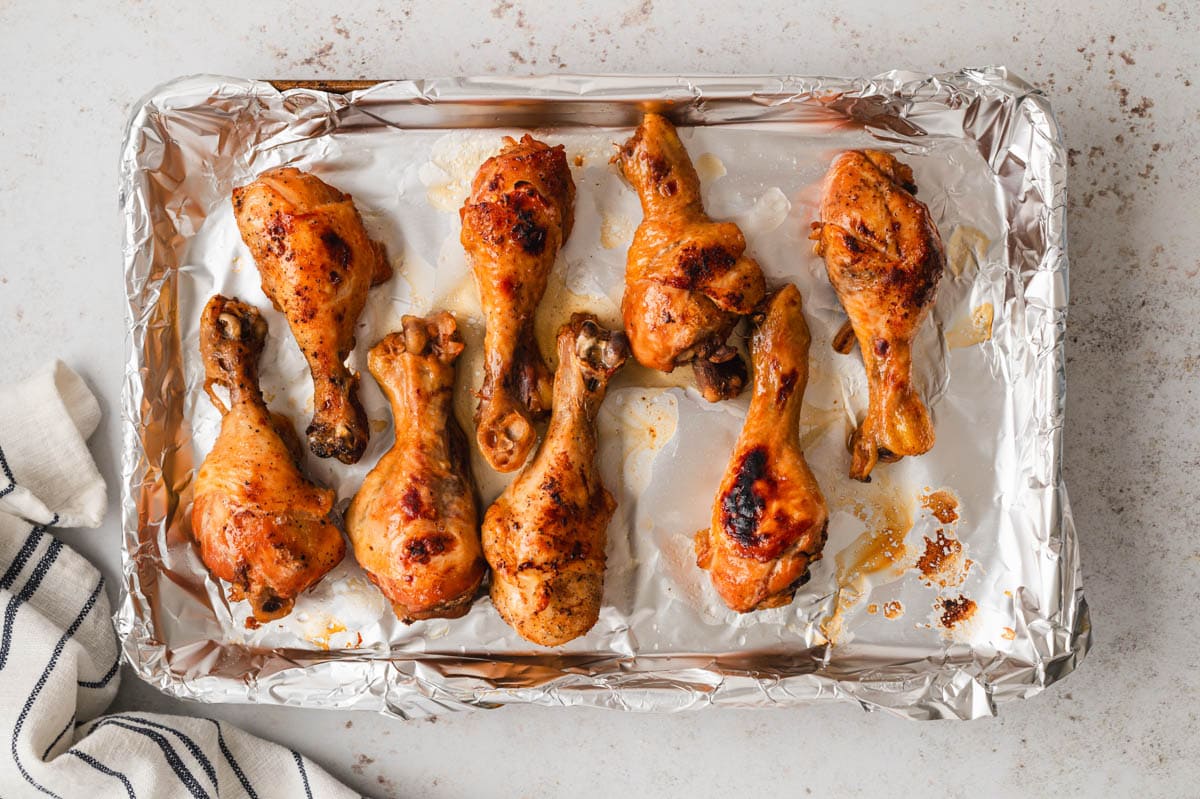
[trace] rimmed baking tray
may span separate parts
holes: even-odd
[[[142,678],[173,695],[200,700],[374,709],[406,717],[519,702],[665,711],[714,705],[766,706],[842,699],[916,718],[987,716],[1003,700],[1032,695],[1072,670],[1088,648],[1091,627],[1081,588],[1077,541],[1061,476],[1067,269],[1065,230],[1065,150],[1045,97],[999,67],[933,75],[893,72],[867,79],[784,76],[564,76],[338,83],[266,82],[205,75],[176,80],[151,92],[133,114],[121,156],[121,197],[130,332],[124,399],[124,597],[116,619],[126,657]],[[702,177],[709,213],[738,221],[771,283],[798,284],[813,333],[813,365],[800,435],[832,509],[827,553],[790,607],[740,617],[723,609],[691,558],[691,534],[702,525],[745,408],[745,399],[710,407],[689,388],[687,374],[661,379],[633,370],[614,384],[600,419],[602,474],[621,505],[611,527],[604,611],[593,633],[558,650],[544,650],[519,641],[482,597],[464,619],[400,625],[350,557],[281,622],[253,629],[200,562],[189,533],[192,479],[216,432],[216,414],[202,397],[196,333],[199,310],[212,291],[235,293],[263,308],[272,330],[264,361],[264,388],[272,406],[304,424],[308,377],[282,318],[269,308],[232,221],[228,192],[271,165],[297,163],[354,195],[372,234],[386,242],[399,277],[371,294],[351,363],[361,370],[365,350],[407,313],[449,308],[477,344],[478,307],[457,240],[457,212],[471,175],[504,135],[525,129],[566,146],[578,188],[577,224],[555,270],[540,329],[583,307],[614,323],[626,247],[641,211],[608,159],[647,109],[674,119]],[[888,149],[910,164],[947,244],[950,263],[931,322],[918,341],[917,377],[933,409],[939,440],[931,454],[880,467],[866,487],[846,479],[845,434],[866,403],[861,362],[832,352],[829,341],[844,317],[806,238],[825,168],[838,150],[865,146]],[[390,444],[390,420],[381,396],[366,377],[362,392],[375,435],[358,468],[309,459],[308,469],[348,501],[365,471]],[[478,364],[463,356],[460,415],[467,412]],[[479,482],[486,502],[502,489],[504,478],[484,471]]]

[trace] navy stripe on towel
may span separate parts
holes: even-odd
[[[15,763],[26,782],[42,793],[54,797],[59,796],[36,782],[21,763],[17,748],[17,743],[22,727],[39,695],[57,664],[67,643],[74,635],[94,606],[103,588],[104,580],[100,579],[85,604],[71,625],[60,638],[47,665],[35,685],[15,723],[12,734],[10,752]]]
[[[40,528],[34,527],[26,538],[21,548],[5,572],[0,578],[0,589],[9,589],[37,547],[45,536]]]
[[[46,760],[50,752],[54,747],[63,737],[67,732],[73,728],[76,722],[76,716],[73,712],[65,726],[60,732],[46,748],[42,755],[42,759]]]
[[[92,732],[102,727],[111,725],[137,733],[148,738],[158,746],[166,761],[181,783],[195,799],[210,799],[210,796],[196,778],[182,761],[172,745],[165,737],[155,731],[124,722],[117,717],[106,717],[92,728]]]
[[[101,679],[97,681],[77,681],[77,685],[83,688],[98,689],[107,686],[119,669],[120,657],[118,656],[114,661],[112,665]]]
[[[10,650],[12,631],[16,616],[20,606],[29,600],[38,589],[45,576],[61,551],[63,544],[56,538],[52,538],[51,542],[26,583],[20,592],[10,598],[5,611],[2,634],[0,634],[0,671],[5,668],[7,657]]]
[[[257,795],[239,764],[234,757],[223,736],[220,722],[214,719],[207,719],[216,726],[219,749],[229,765],[237,777],[242,787],[249,799],[258,799]]]
[[[291,750],[301,778],[305,793],[306,799],[313,799],[313,796],[304,764],[301,755],[294,750]]]
[[[128,715],[114,715],[107,718],[122,719],[131,722],[137,723],[169,732],[177,737],[185,746],[204,771],[219,793],[219,788],[217,774],[211,762],[200,747],[188,736],[174,727],[140,717]]]
[[[2,448],[0,448],[0,471],[2,471],[9,484],[4,488],[0,490],[0,499],[17,488],[14,476],[8,464]]]
[[[69,753],[104,774],[118,778],[124,786],[127,796],[131,799],[136,799],[136,795],[130,782],[124,774],[111,769],[98,761],[94,758],[86,753],[72,749]]]

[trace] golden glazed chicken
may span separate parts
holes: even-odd
[[[616,508],[615,500],[602,484],[595,462],[597,448],[596,417],[611,377],[627,358],[628,346],[623,334],[603,330],[591,315],[575,314],[556,337],[559,363],[554,382],[553,413],[546,438],[534,459],[487,511],[483,528],[484,551],[493,570],[491,597],[502,618],[525,639],[544,646],[559,646],[588,632],[598,619],[605,571],[606,528]]]
[[[658,114],[647,114],[633,137],[624,144],[617,156],[623,173],[639,195],[644,215],[627,256],[626,283],[622,304],[624,325],[635,358],[643,365],[668,373],[681,364],[692,362],[698,387],[709,402],[737,396],[746,382],[746,366],[739,353],[726,342],[736,323],[762,300],[766,288],[758,263],[743,254],[747,244],[737,224],[710,220],[702,207],[699,178],[671,122]]]
[[[851,438],[851,478],[866,481],[878,460],[890,461],[927,452],[934,445],[934,432],[929,412],[914,387],[912,375],[912,344],[933,303],[945,263],[942,241],[927,207],[913,196],[916,190],[911,169],[889,154],[868,150],[845,152],[835,160],[826,179],[820,222],[813,224],[817,253],[824,257],[829,277],[843,306],[861,350],[869,387],[869,411]],[[849,352],[850,336],[840,335],[835,343],[841,352]]]
[[[258,385],[258,362],[267,334],[267,324],[254,307],[219,295],[209,300],[201,320],[201,350],[206,372],[205,389],[222,416],[220,434],[197,474],[191,524],[205,564],[217,578],[230,582],[232,600],[248,599],[256,619],[263,622],[289,614],[297,595],[313,585],[342,560],[346,549],[342,535],[331,519],[336,493],[313,484],[299,471],[300,443],[288,419],[268,411]],[[215,384],[228,389],[228,406],[215,394]]]
[[[404,315],[401,331],[388,335],[370,351],[368,367],[392,404],[396,433],[395,444],[368,475],[346,514],[346,525],[357,560],[390,601],[402,622],[438,617],[455,618],[466,613],[487,571],[480,540],[476,491],[471,477],[466,438],[453,415],[454,362],[464,348],[453,316],[444,312],[425,319]]]
[[[314,416],[306,432],[311,450],[319,457],[334,457],[345,463],[356,463],[361,456],[368,441],[367,419],[357,396],[358,376],[344,365],[354,345],[354,327],[367,299],[368,289],[389,279],[393,275],[382,246],[370,239],[351,197],[310,174],[288,166],[263,172],[253,183],[233,190],[232,199],[238,227],[257,264],[265,294],[285,317],[310,369],[314,385]]]
[[[799,416],[808,377],[809,331],[803,315],[801,297],[795,286],[788,285],[769,299],[764,316],[754,331],[752,342],[754,381],[751,405],[714,504],[710,529],[699,531],[695,541],[698,566],[708,570],[715,589],[730,608],[741,613],[782,606],[791,602],[797,587],[807,580],[809,566],[820,557],[826,538],[828,513],[825,500],[799,446]]]
[[[488,463],[499,472],[511,472],[523,465],[537,440],[532,421],[550,412],[552,379],[534,337],[534,318],[557,254],[572,230],[575,189],[562,145],[552,148],[526,134],[519,143],[507,137],[500,153],[483,163],[474,180],[471,194],[461,211],[461,241],[475,276],[485,320],[484,377],[475,418],[479,446]]]

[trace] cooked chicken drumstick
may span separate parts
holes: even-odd
[[[320,457],[334,457],[345,463],[356,463],[361,456],[368,440],[367,419],[357,396],[358,377],[344,365],[353,347],[355,324],[365,304],[368,289],[391,278],[392,271],[381,245],[369,238],[351,198],[312,175],[288,166],[264,172],[253,183],[233,190],[232,199],[238,227],[258,266],[265,294],[285,317],[309,365],[314,385],[314,416],[306,432],[312,452]]]
[[[577,314],[558,332],[557,345],[559,364],[554,382],[553,413],[546,437],[534,459],[487,511],[483,528],[484,551],[493,570],[491,597],[502,618],[525,639],[544,646],[557,646],[585,634],[598,619],[603,587],[607,527],[617,503],[602,484],[596,465],[596,417],[609,380],[629,355],[625,335],[602,329],[591,315]]]
[[[803,315],[800,292],[790,284],[768,299],[764,317],[754,331],[752,342],[754,385],[750,408],[713,507],[711,527],[696,534],[697,565],[709,571],[714,586],[729,608],[742,613],[790,603],[797,587],[807,580],[809,566],[820,557],[825,542],[828,514],[824,498],[799,446],[799,416],[808,377],[809,331]]]
[[[401,330],[388,335],[371,349],[367,365],[392,405],[396,431],[395,444],[367,476],[347,513],[346,526],[357,560],[393,605],[396,615],[404,622],[437,617],[454,618],[466,614],[486,572],[480,539],[476,493],[470,471],[466,438],[453,414],[454,361],[464,348],[454,318],[444,311],[426,319],[404,315]]]
[[[218,295],[209,300],[201,318],[201,350],[206,372],[205,390],[222,415],[221,428],[213,449],[204,460],[196,479],[191,528],[200,545],[202,560],[217,578],[230,582],[232,600],[249,599],[255,619],[266,621],[289,614],[298,594],[313,585],[342,560],[346,544],[330,516],[336,493],[310,483],[299,471],[300,443],[288,419],[268,411],[258,385],[258,362],[267,334],[267,323],[253,306]],[[230,395],[228,408],[212,389],[216,383],[225,387]]]
[[[851,438],[851,478],[866,481],[878,460],[888,461],[927,452],[934,444],[934,432],[928,411],[912,382],[912,343],[933,302],[945,262],[942,240],[926,206],[913,196],[916,190],[911,169],[887,153],[867,150],[842,153],[834,162],[827,177],[820,222],[813,225],[817,253],[824,256],[828,275],[848,316],[860,346],[868,380],[870,410]]]
[[[483,163],[474,180],[471,195],[461,210],[461,240],[476,279],[485,320],[485,373],[475,417],[479,447],[489,464],[499,472],[510,472],[523,465],[537,440],[532,421],[550,412],[552,378],[534,339],[534,318],[557,254],[572,229],[575,189],[562,145],[550,147],[526,134],[519,143],[508,137],[501,152]]]
[[[740,317],[748,313],[764,298],[764,278],[756,261],[744,255],[745,239],[736,223],[711,221],[702,207],[699,178],[671,122],[658,114],[646,114],[634,136],[623,145],[617,158],[625,176],[639,194],[644,214],[628,254],[622,313],[633,354],[641,364],[667,373],[689,360],[693,365],[698,387],[709,402],[737,396],[746,382],[746,367],[740,355],[726,341]]]

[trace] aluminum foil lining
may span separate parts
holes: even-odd
[[[345,94],[216,76],[183,78],[156,89],[133,114],[121,160],[121,195],[130,334],[124,398],[124,598],[116,619],[126,657],[142,678],[175,696],[214,702],[265,702],[323,708],[369,708],[405,717],[517,702],[663,711],[719,705],[780,706],[841,699],[915,718],[985,716],[1004,700],[1032,695],[1072,670],[1088,648],[1091,624],[1081,589],[1077,541],[1061,476],[1067,264],[1065,245],[1065,150],[1045,97],[1003,70],[991,68],[931,76],[893,71],[875,78],[566,76],[385,82]],[[463,619],[402,625],[350,556],[281,620],[248,630],[246,604],[233,602],[203,567],[189,531],[193,478],[218,429],[218,415],[203,394],[197,332],[201,306],[217,290],[257,304],[271,324],[262,377],[268,402],[302,429],[312,408],[310,378],[283,318],[270,308],[234,223],[229,192],[269,167],[295,163],[353,195],[372,235],[386,243],[397,277],[373,291],[360,321],[352,366],[364,372],[366,350],[408,314],[447,308],[458,316],[469,347],[460,364],[457,413],[470,430],[471,391],[480,381],[482,327],[477,297],[458,239],[459,209],[478,164],[498,149],[503,135],[526,129],[566,148],[578,189],[575,229],[559,258],[537,325],[543,346],[571,311],[586,308],[617,325],[625,257],[641,208],[609,159],[646,109],[672,116],[697,167],[710,215],[739,222],[770,283],[797,283],[813,335],[812,367],[799,434],[832,511],[827,553],[790,606],[741,616],[726,610],[693,560],[692,534],[708,524],[711,502],[749,401],[708,404],[691,387],[690,369],[665,376],[629,367],[615,380],[600,416],[600,471],[620,506],[611,525],[603,612],[590,634],[554,651],[526,644],[505,625],[484,596]],[[834,353],[829,343],[845,317],[807,238],[827,165],[839,150],[867,146],[895,151],[910,166],[947,244],[949,264],[932,317],[916,343],[918,382],[932,406],[938,439],[931,454],[878,467],[870,485],[849,481],[846,436],[867,403],[861,359]],[[367,375],[361,390],[372,428],[371,444],[358,467],[308,458],[310,475],[337,489],[343,507],[392,438],[390,412]],[[474,454],[485,503],[508,482]]]

